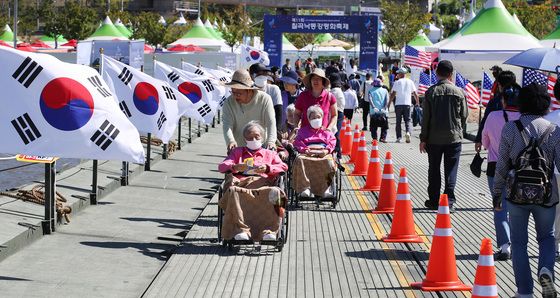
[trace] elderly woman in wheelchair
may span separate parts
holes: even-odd
[[[279,175],[288,169],[287,165],[281,160],[276,151],[269,150],[262,147],[262,142],[264,134],[264,129],[258,122],[250,121],[243,129],[243,135],[246,141],[247,146],[234,148],[219,166],[219,171],[226,174],[223,195],[219,202],[219,206],[224,212],[221,234],[224,239],[247,240],[259,241],[264,240],[276,240],[282,217],[284,216],[284,209],[286,197],[282,188],[276,186]]]
[[[298,132],[293,145],[299,154],[295,159],[293,165],[292,187],[297,194],[301,197],[310,197],[313,195],[324,198],[333,198],[336,192],[331,187],[337,168],[332,153],[335,148],[336,142],[336,138],[333,133],[322,126],[323,110],[317,105],[310,107],[307,111],[307,115],[310,125],[301,127]]]

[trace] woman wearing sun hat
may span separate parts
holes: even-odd
[[[243,127],[251,121],[256,121],[265,128],[264,144],[267,149],[275,148],[276,136],[277,134],[274,110],[270,96],[256,87],[248,72],[245,70],[241,69],[234,72],[231,82],[224,84],[231,88],[231,95],[225,102],[223,108],[223,130],[224,136],[227,146],[228,152],[234,148],[240,146],[245,146],[246,142],[243,133]]]
[[[307,115],[307,109],[312,106],[316,105],[320,106],[324,114],[322,127],[329,130],[333,133],[337,131],[336,127],[337,123],[337,110],[336,99],[333,94],[327,90],[330,84],[329,80],[325,75],[324,70],[316,68],[309,74],[304,77],[303,81],[306,88],[298,97],[295,104],[296,110],[296,119],[301,119],[301,127],[310,126],[309,121],[305,115]]]

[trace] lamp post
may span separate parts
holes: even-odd
[[[18,30],[17,26],[18,20],[18,0],[14,0],[14,17],[13,34],[14,34],[13,39],[13,45],[14,49],[17,48],[17,36]]]

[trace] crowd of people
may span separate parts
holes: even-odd
[[[227,176],[226,190],[219,204],[225,211],[223,235],[225,239],[248,240],[276,240],[286,200],[285,195],[277,183],[278,175],[291,166],[293,178],[291,187],[302,197],[331,197],[335,194],[331,186],[336,169],[336,160],[341,157],[339,134],[343,118],[352,120],[357,109],[362,109],[362,129],[371,132],[372,139],[387,143],[389,127],[389,107],[393,105],[396,118],[395,142],[401,142],[403,135],[401,124],[404,120],[404,140],[411,143],[412,131],[411,116],[413,107],[422,107],[422,113],[419,151],[428,155],[428,198],[424,205],[431,210],[438,210],[441,187],[441,164],[443,159],[444,184],[443,193],[448,195],[450,212],[454,212],[456,203],[455,188],[468,110],[465,92],[452,82],[454,68],[450,61],[440,60],[435,71],[439,81],[427,90],[423,98],[419,97],[414,83],[406,76],[407,69],[394,64],[389,77],[389,86],[384,85],[384,78],[367,73],[363,81],[360,73],[346,73],[339,62],[332,61],[323,69],[316,66],[311,58],[302,63],[298,60],[293,68],[287,59],[279,73],[261,64],[252,65],[248,70],[237,70],[228,84],[232,93],[223,106],[223,129],[228,155],[218,169]],[[545,86],[533,84],[521,88],[516,82],[515,73],[492,67],[496,82],[475,142],[475,151],[488,150],[487,181],[493,201],[497,249],[495,259],[501,261],[512,259],[518,297],[533,297],[533,287],[527,251],[529,216],[533,215],[539,246],[538,280],[542,284],[544,297],[557,297],[554,281],[554,263],[559,254],[557,221],[558,191],[554,169],[560,170],[560,131],[555,124],[560,124],[560,112],[548,113],[551,100]],[[555,96],[560,99],[560,84],[554,87]],[[269,208],[275,212],[255,211]],[[243,208],[253,208],[251,213]]]

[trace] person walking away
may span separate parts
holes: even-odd
[[[363,125],[362,130],[367,132],[368,128],[368,122],[370,106],[368,94],[372,87],[373,82],[371,73],[367,73],[365,79],[363,86],[362,95],[363,93],[363,99],[361,103],[362,113],[362,117]]]
[[[556,213],[554,227],[555,246],[556,256],[557,262],[560,258],[560,204],[556,204]],[[558,127],[560,124],[560,109],[551,112],[544,117],[544,118],[552,123],[556,124]],[[555,98],[560,98],[560,82],[557,81],[554,86],[553,90]],[[555,169],[555,175],[556,181],[558,185],[558,189],[560,189],[560,172]]]
[[[329,65],[326,66],[325,71],[326,76],[330,78],[331,75],[339,72],[339,70],[337,66],[335,61],[334,60],[330,60]]]
[[[444,177],[445,185],[443,193],[448,195],[450,212],[454,212],[454,205],[456,201],[454,190],[456,184],[459,161],[462,146],[461,142],[463,134],[463,129],[468,115],[466,97],[464,91],[456,86],[450,80],[453,74],[453,64],[447,60],[441,60],[438,65],[436,72],[439,81],[426,91],[423,103],[423,117],[420,138],[421,142],[419,146],[420,153],[426,152],[428,156],[428,193],[429,199],[425,202],[425,206],[432,211],[438,209],[441,186],[441,161],[443,156],[444,168]]]
[[[494,82],[491,91],[492,97],[487,104],[482,118],[478,128],[477,134],[475,138],[475,151],[480,152],[482,144],[481,141],[482,135],[482,131],[484,127],[487,118],[490,113],[494,111],[503,109],[502,104],[501,95],[500,91],[498,87],[498,78],[502,72],[502,68],[496,65],[490,68],[495,81]],[[511,85],[512,85],[516,82],[516,78],[513,72],[509,71],[508,73],[510,77]]]
[[[277,135],[274,111],[271,99],[269,95],[255,87],[253,82],[248,72],[242,69],[235,71],[230,82],[225,85],[231,88],[231,96],[226,99],[223,108],[223,131],[228,153],[234,148],[246,146],[246,142],[243,133],[243,129],[248,122],[252,121],[258,121],[265,129],[265,133],[263,137],[265,147],[269,149],[274,149]]]
[[[414,95],[415,101],[415,105],[419,105],[419,98],[416,92],[416,87],[414,83],[411,79],[404,77],[407,72],[406,68],[401,68],[397,73],[398,80],[394,82],[391,94],[391,101],[394,102],[396,117],[396,142],[400,144],[402,137],[401,123],[404,118],[406,132],[405,137],[407,143],[410,143],[411,131],[411,116],[412,98]]]
[[[355,92],[357,96],[358,100],[358,104],[360,105],[363,99],[362,88],[362,83],[360,80],[360,75],[358,74],[351,74],[349,78],[349,83],[351,87]]]
[[[281,128],[282,123],[283,107],[281,92],[280,88],[276,85],[268,82],[274,80],[271,76],[271,69],[267,67],[261,63],[256,63],[251,65],[249,69],[249,73],[254,80],[255,85],[262,91],[263,91],[269,95],[272,101],[275,117],[275,121],[277,129]]]
[[[358,106],[358,99],[356,93],[351,87],[349,83],[343,84],[345,100],[344,117],[345,117],[350,121],[351,121],[353,117],[354,111]]]
[[[370,108],[369,112],[370,118],[370,127],[371,131],[372,139],[377,139],[377,131],[379,127],[381,131],[380,134],[380,142],[386,143],[386,139],[388,127],[388,114],[389,94],[387,90],[382,87],[382,83],[380,79],[375,79],[372,84],[373,88],[369,92],[368,96],[370,99]]]
[[[494,180],[493,199],[494,209],[498,211],[503,209],[502,194],[505,190],[511,230],[512,256],[513,269],[517,288],[516,297],[533,297],[533,281],[527,248],[528,237],[529,218],[532,214],[539,251],[537,273],[539,282],[542,288],[542,296],[547,298],[557,297],[557,291],[554,284],[554,277],[555,255],[554,222],[558,200],[558,190],[553,172],[553,168],[560,169],[560,129],[554,124],[543,118],[548,112],[551,100],[546,85],[540,85],[533,83],[521,88],[519,95],[519,111],[521,115],[519,120],[507,123],[503,128]]]
[[[489,188],[491,193],[493,192],[495,171],[497,161],[502,130],[506,123],[517,120],[520,116],[517,103],[520,87],[515,84],[515,86],[511,85],[511,76],[507,70],[498,77],[499,87],[502,91],[501,93],[503,110],[495,111],[489,114],[484,128],[482,132],[482,144],[488,151],[488,164],[486,173],[487,175]],[[511,250],[510,229],[506,202],[504,201],[502,205],[502,209],[498,211],[494,210],[494,222],[496,234],[496,242],[499,250],[495,255],[495,260],[504,261],[509,259],[511,255]]]
[[[295,61],[294,65],[295,67],[295,71],[297,72],[301,70],[301,59],[299,58]]]
[[[281,120],[284,124],[286,121],[286,110],[289,104],[294,104],[301,91],[298,87],[299,83],[299,78],[298,74],[294,71],[289,71],[279,79],[283,84],[284,90],[281,94],[282,100],[282,116]]]
[[[281,71],[281,75],[283,76],[288,72],[292,70],[292,68],[290,64],[290,59],[286,59],[285,62],[285,63],[282,67]]]
[[[345,96],[341,88],[342,86],[342,82],[338,73],[333,73],[329,78],[331,85],[331,92],[334,96],[336,100],[337,113],[337,117],[336,128],[335,136],[337,140],[335,150],[337,152],[338,158],[341,158],[340,140],[339,136],[344,116],[345,102]]]
[[[310,56],[307,60],[306,66],[305,68],[306,74],[311,74],[316,68],[316,66],[311,57]]]
[[[337,111],[336,100],[335,96],[326,89],[330,86],[330,82],[322,69],[316,68],[312,73],[305,76],[303,80],[306,90],[301,93],[296,100],[295,104],[296,108],[296,117],[295,121],[296,125],[301,122],[301,127],[311,126],[307,118],[307,109],[314,105],[319,105],[323,111],[324,116],[322,118],[323,124],[321,126],[332,131],[332,132],[336,132]]]

